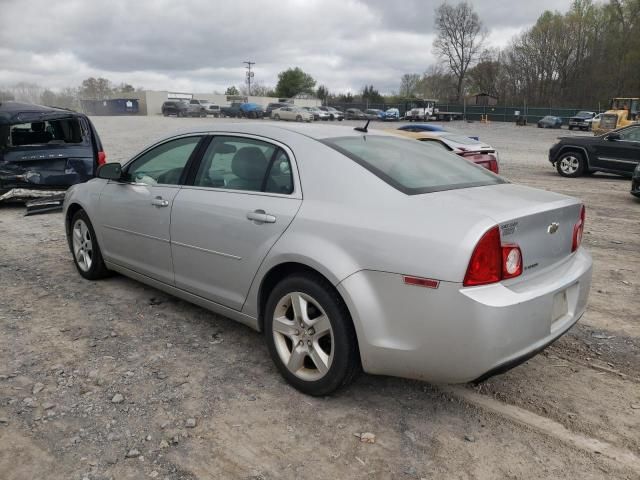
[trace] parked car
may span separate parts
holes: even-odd
[[[581,130],[589,130],[591,126],[592,121],[596,115],[596,112],[586,111],[579,111],[578,113],[569,119],[569,123],[568,128],[570,130],[577,128]]]
[[[269,354],[286,380],[304,393],[323,396],[350,383],[360,368],[369,373],[453,383],[481,380],[522,363],[566,333],[584,313],[591,283],[592,259],[581,243],[585,219],[584,206],[573,197],[513,184],[438,147],[385,134],[323,125],[307,126],[249,123],[217,125],[213,134],[205,130],[169,136],[125,162],[102,165],[97,179],[71,188],[65,198],[64,221],[72,257],[80,276],[94,281],[116,271],[264,332]]]
[[[415,132],[406,130],[391,130],[391,132],[410,138],[413,138],[423,142],[435,142],[443,145],[444,148],[460,156],[497,174],[499,173],[499,161],[497,151],[491,146],[474,138],[444,131],[419,131]]]
[[[320,109],[319,107],[301,107],[307,110],[313,114],[314,120],[318,120],[327,121],[331,118],[328,112]]]
[[[386,116],[384,111],[379,109],[365,109],[364,113],[367,119],[375,120],[379,120],[381,121],[385,120]]]
[[[221,108],[221,116],[225,117],[240,118],[251,118],[255,119],[264,117],[264,112],[261,106],[255,103],[233,102],[230,106]]]
[[[413,123],[398,127],[398,130],[413,132],[429,132],[444,131],[443,127],[438,125],[427,123]]]
[[[191,99],[188,103],[188,116],[204,117],[208,116],[207,115],[207,107],[210,103],[208,101],[195,99]]]
[[[309,122],[313,121],[313,113],[300,107],[295,106],[287,106],[277,109],[272,112],[272,118],[275,120],[292,120],[301,122],[304,121]]]
[[[620,129],[614,130],[598,136],[586,136],[560,137],[556,143],[549,149],[549,160],[556,168],[559,174],[566,177],[575,177],[599,171],[627,176],[631,176],[636,166],[640,161],[640,124],[635,124]]]
[[[385,111],[385,121],[398,121],[400,118],[400,113],[399,109],[395,108],[390,108]]]
[[[631,191],[629,192],[633,195],[639,198],[640,198],[640,163],[639,163],[634,170],[632,177]]]
[[[357,120],[366,119],[366,115],[360,109],[354,108],[350,108],[345,111],[345,118],[348,120]]]
[[[544,117],[537,122],[538,128],[551,128],[558,129],[562,127],[562,120],[560,117],[554,116],[549,115]]]
[[[597,130],[599,127],[602,113],[598,113],[591,119],[586,121],[589,123],[589,130]]]
[[[322,110],[327,112],[329,115],[329,120],[334,121],[334,120],[341,121],[344,119],[344,113],[340,111],[333,107],[325,106],[324,106],[317,107]]]
[[[186,101],[182,100],[168,100],[163,103],[161,107],[161,111],[164,116],[175,115],[178,117],[185,117],[189,115],[189,105]]]
[[[207,100],[201,100],[193,99],[189,101],[189,109],[190,113],[194,116],[200,116],[205,117],[209,115],[216,117],[220,117],[220,107]]]
[[[269,118],[271,117],[271,112],[276,109],[286,106],[287,106],[292,104],[286,103],[281,103],[275,102],[277,103],[269,103],[266,108],[264,113],[264,117]]]
[[[106,155],[97,131],[89,118],[83,114],[68,110],[10,101],[1,101],[0,106],[0,200],[11,198],[29,198],[36,195],[36,191],[65,190],[70,186],[93,178],[98,166],[106,162]],[[14,189],[23,190],[19,195]]]

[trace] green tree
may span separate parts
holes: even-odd
[[[225,95],[239,95],[240,93],[238,89],[234,86],[231,86],[227,88],[225,92]]]
[[[362,100],[368,104],[371,103],[383,103],[383,98],[379,91],[375,89],[373,85],[365,86],[361,94]]]
[[[285,98],[291,98],[300,94],[313,94],[316,81],[308,74],[298,67],[294,67],[284,71],[278,74],[278,82],[276,86],[276,91],[278,97]]]

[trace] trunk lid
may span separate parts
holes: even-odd
[[[521,248],[523,259],[523,272],[519,279],[566,259],[571,253],[574,226],[579,219],[582,204],[576,199],[555,193],[513,184],[496,185],[447,191],[437,193],[441,200],[460,209],[481,217],[489,218],[499,225],[503,244],[516,244]]]

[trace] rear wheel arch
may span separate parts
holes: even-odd
[[[258,326],[260,331],[264,331],[264,313],[267,301],[270,294],[274,287],[283,279],[296,274],[305,274],[316,277],[321,281],[329,286],[338,296],[344,305],[347,311],[349,311],[346,303],[336,288],[333,282],[318,270],[303,263],[297,262],[285,262],[274,266],[266,273],[262,279],[258,292],[257,306],[258,308]]]

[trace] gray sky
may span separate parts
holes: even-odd
[[[358,91],[367,83],[384,92],[397,91],[401,74],[422,72],[437,61],[432,52],[434,33],[434,9],[442,0],[129,0],[0,0],[0,86],[25,81],[56,89],[76,85],[89,76],[103,76],[116,83],[125,82],[151,89],[196,92],[224,91],[230,85],[241,85],[244,80],[243,60],[255,61],[255,80],[265,85],[275,86],[278,72],[292,66],[300,67],[334,92]],[[479,0],[471,2],[488,30],[488,43],[493,46],[505,46],[516,33],[532,25],[545,9],[566,11],[571,0]]]

